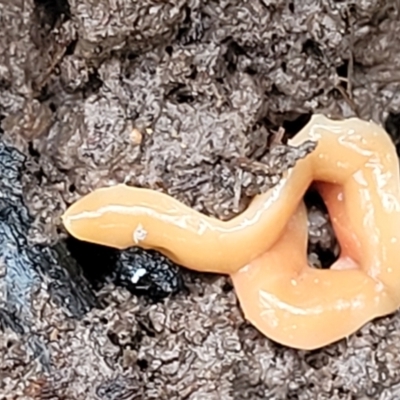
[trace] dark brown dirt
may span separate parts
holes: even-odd
[[[23,198],[34,220],[27,223],[29,246],[62,243],[63,236],[59,218],[66,206],[94,188],[124,182],[163,191],[210,215],[226,219],[243,209],[251,196],[274,185],[284,171],[311,150],[311,144],[295,150],[286,145],[286,139],[303,127],[312,113],[321,112],[337,117],[357,116],[383,124],[400,147],[400,4],[395,0],[333,1],[327,0],[227,1],[187,0],[134,2],[127,0],[0,0],[0,140],[26,154],[25,172],[22,178]],[[63,279],[53,261],[33,272],[26,266],[27,279],[34,282],[30,309],[5,310],[19,291],[8,281],[7,262],[0,260],[0,399],[162,399],[387,400],[400,398],[400,314],[374,321],[349,338],[319,351],[301,352],[279,346],[266,339],[244,321],[227,278],[182,272],[188,290],[156,303],[132,294],[125,288],[110,282],[93,288],[86,280]],[[320,266],[316,253],[329,250],[335,255],[335,243],[324,212],[314,207],[310,209],[310,260]],[[61,280],[65,296],[55,301],[51,294]],[[66,309],[83,309],[79,316]]]

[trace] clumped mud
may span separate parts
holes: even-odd
[[[266,339],[244,321],[228,278],[196,274],[178,267],[156,253],[133,250],[121,253],[103,247],[86,245],[66,236],[58,218],[69,204],[95,188],[122,182],[162,191],[207,214],[226,220],[244,209],[252,196],[276,184],[284,172],[312,150],[313,144],[293,149],[285,143],[307,122],[312,113],[321,112],[337,117],[357,116],[384,124],[399,149],[400,71],[399,10],[396,1],[370,0],[359,2],[331,1],[244,1],[178,0],[170,1],[0,0],[0,260],[0,399],[283,399],[386,400],[400,398],[400,320],[398,314],[374,321],[349,338],[319,351],[303,352],[285,348]],[[324,209],[310,201],[309,260],[322,268],[337,255],[337,247]]]

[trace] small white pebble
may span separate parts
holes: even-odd
[[[138,283],[138,282],[142,276],[143,277],[146,273],[147,272],[146,269],[142,268],[139,268],[133,275],[131,278],[131,282],[134,284]]]
[[[131,140],[133,143],[133,144],[137,145],[141,144],[143,137],[142,133],[139,130],[135,128],[131,130],[130,136]]]

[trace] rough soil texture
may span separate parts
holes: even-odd
[[[400,398],[400,314],[373,321],[348,339],[314,352],[294,351],[271,342],[244,321],[228,278],[196,274],[177,267],[156,253],[132,250],[124,252],[83,244],[66,237],[58,219],[67,205],[95,188],[122,182],[163,191],[207,214],[226,219],[243,210],[251,196],[274,185],[288,168],[313,149],[310,143],[297,150],[284,143],[306,123],[312,113],[321,112],[337,117],[357,116],[383,124],[400,147],[400,10],[396,0],[331,1],[297,0],[258,1],[144,0],[136,3],[129,0],[0,0],[0,329],[0,399],[72,399],[76,400],[165,399],[387,400]],[[321,267],[338,252],[324,209],[310,197],[310,261]]]

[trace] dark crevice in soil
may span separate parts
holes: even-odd
[[[83,97],[86,98],[93,94],[97,94],[103,85],[103,82],[100,77],[98,73],[99,72],[95,70],[89,74],[89,75],[87,83],[79,90],[83,92]]]
[[[332,265],[339,257],[340,253],[340,249],[329,215],[328,211],[324,202],[318,191],[311,187],[307,192],[304,198],[304,201],[308,210],[309,224],[308,246],[307,251],[309,255],[312,253],[317,256],[316,264],[312,265],[319,267],[317,268],[329,269]]]
[[[283,123],[283,127],[288,138],[291,138],[297,134],[310,120],[312,116],[312,113],[306,113],[308,114],[304,114],[300,115],[293,119],[285,119]]]
[[[348,84],[347,80],[348,76],[349,62],[348,60],[344,60],[344,63],[338,67],[336,69],[339,78],[342,78],[340,82],[340,85],[344,88],[342,89],[347,90]]]
[[[397,153],[399,156],[400,154],[400,113],[396,113],[390,112],[387,117],[385,121],[385,125],[384,126],[386,130],[390,135],[396,147]]]
[[[46,49],[43,51],[48,51],[48,46],[51,41],[51,33],[56,27],[60,27],[62,23],[68,21],[71,17],[70,6],[67,0],[34,0],[34,8],[32,17],[33,23],[30,34],[33,41],[38,48]]]
[[[274,115],[274,120],[272,120],[267,116],[262,118],[259,123],[264,127],[270,132],[277,132],[282,131],[283,134],[281,139],[283,143],[287,143],[288,139],[294,137],[310,120],[312,116],[312,113],[300,114],[292,114],[288,113],[284,115]]]
[[[74,54],[78,41],[78,39],[75,39],[70,42],[66,48],[65,52],[65,56],[69,56]]]
[[[34,14],[41,29],[48,32],[52,30],[61,19],[64,22],[70,19],[71,15],[70,6],[68,0],[34,0],[35,7],[34,10]]]
[[[323,57],[323,53],[320,47],[317,42],[312,39],[308,39],[303,43],[302,47],[302,51],[308,55],[314,57],[318,59],[322,59]]]

